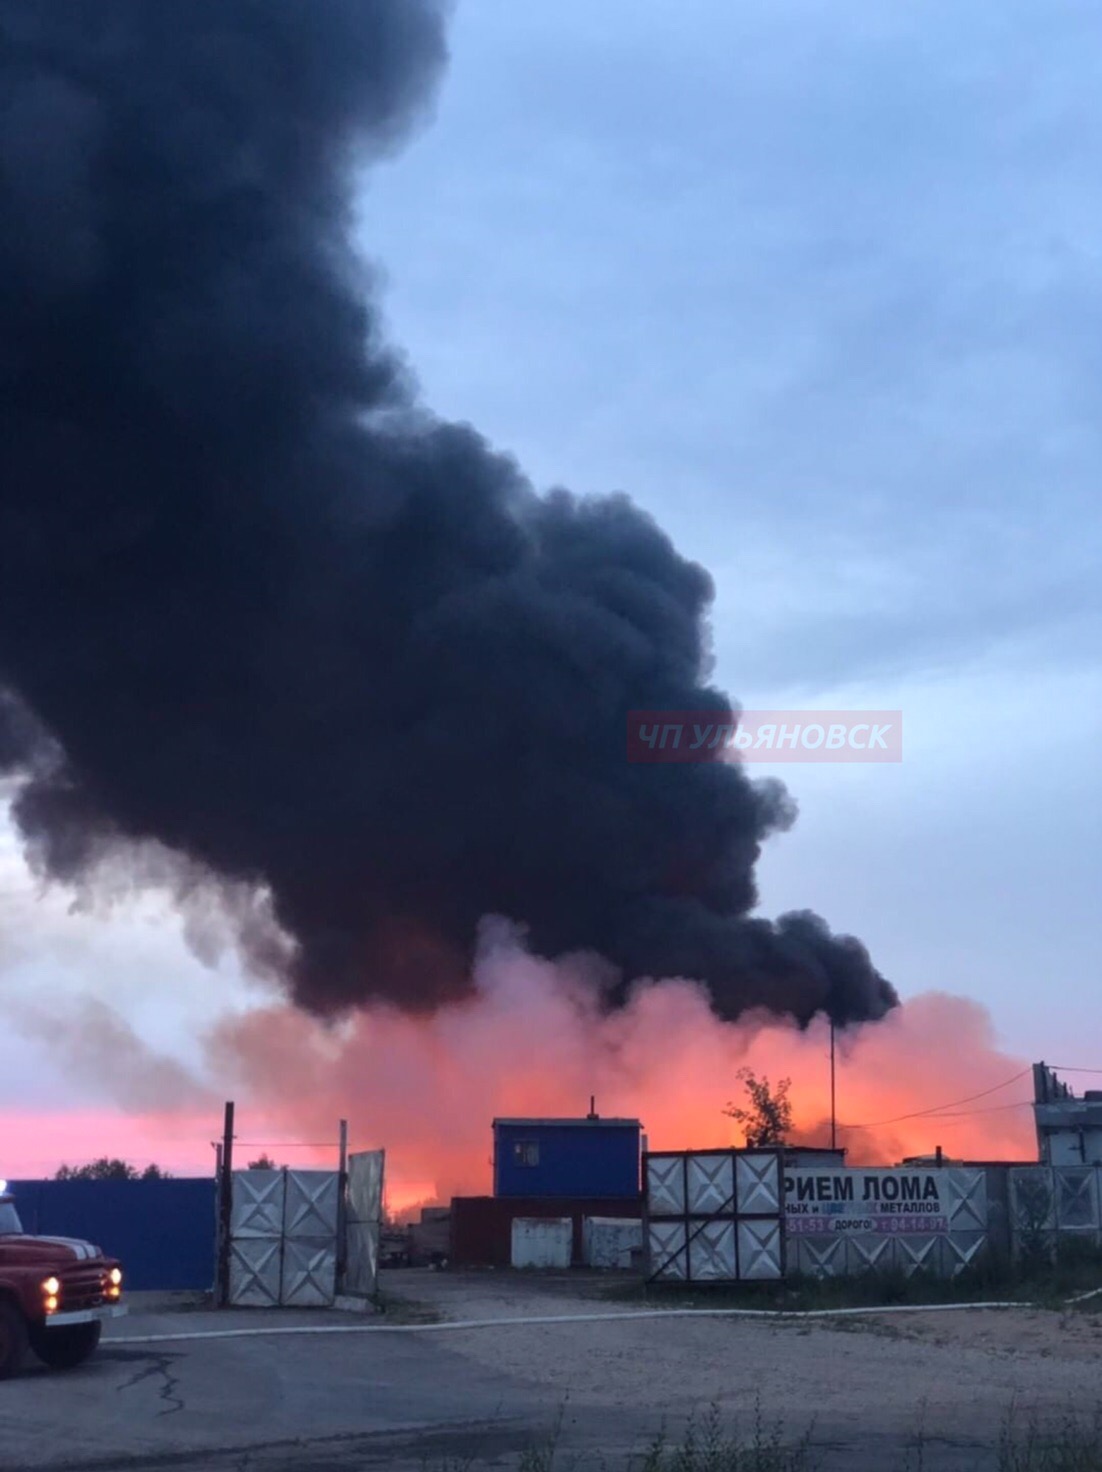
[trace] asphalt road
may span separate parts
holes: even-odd
[[[379,1467],[435,1472],[458,1466],[515,1467],[524,1449],[545,1443],[561,1418],[559,1467],[626,1466],[667,1418],[675,1435],[689,1409],[683,1392],[634,1376],[659,1349],[679,1349],[688,1366],[733,1353],[730,1401],[748,1405],[749,1381],[740,1386],[738,1367],[772,1355],[780,1368],[799,1371],[800,1355],[824,1355],[790,1334],[714,1320],[555,1325],[528,1323],[529,1301],[509,1327],[455,1330],[407,1327],[375,1332],[381,1321],[334,1313],[136,1313],[112,1325],[97,1355],[78,1371],[55,1375],[38,1368],[0,1386],[0,1468],[116,1472],[162,1468],[289,1472],[336,1472]],[[815,1463],[825,1472],[892,1472],[903,1467],[913,1425],[899,1415],[859,1417],[832,1408],[828,1376],[794,1412],[814,1416]],[[990,1426],[957,1424],[951,1437],[930,1436],[922,1464],[927,1472],[974,1472],[994,1464]],[[828,1347],[837,1340],[838,1390],[901,1347],[838,1334],[821,1341]],[[564,1395],[562,1373],[598,1351],[592,1364]],[[543,1314],[601,1305],[544,1302],[537,1305]],[[277,1335],[266,1331],[282,1327],[342,1331]],[[848,1372],[845,1355],[852,1349],[863,1353]]]
[[[57,1375],[32,1366],[25,1375],[0,1385],[0,1466],[7,1472],[25,1468],[76,1469],[213,1468],[296,1469],[431,1465],[477,1454],[495,1457],[525,1446],[546,1409],[538,1396],[474,1365],[443,1345],[412,1334],[259,1335],[128,1343],[133,1337],[165,1333],[214,1333],[257,1326],[257,1315],[193,1313],[175,1318],[133,1315],[113,1326],[93,1359],[76,1371]],[[294,1325],[348,1326],[348,1316],[310,1314],[289,1318]]]

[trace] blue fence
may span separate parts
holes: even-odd
[[[126,1287],[135,1290],[210,1289],[214,1281],[215,1263],[216,1192],[214,1179],[15,1181],[8,1183],[26,1233],[75,1237],[94,1243],[123,1263]]]

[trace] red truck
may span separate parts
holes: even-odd
[[[78,1239],[24,1235],[14,1200],[0,1180],[0,1380],[18,1372],[29,1348],[53,1370],[77,1367],[92,1354],[99,1342],[103,1321],[126,1312],[122,1299],[122,1271],[119,1262],[104,1256],[101,1249]]]

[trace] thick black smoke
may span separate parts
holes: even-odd
[[[154,838],[225,879],[270,887],[278,919],[297,945],[289,979],[298,1002],[325,1011],[373,997],[424,1010],[466,990],[476,922],[489,911],[524,922],[538,951],[599,950],[631,977],[685,975],[707,980],[723,1016],[760,1004],[806,1019],[823,1009],[840,1021],[881,1015],[895,999],[857,941],[836,938],[812,915],[750,921],[760,840],[793,818],[783,788],[752,784],[731,764],[645,766],[626,761],[626,714],[631,708],[724,709],[724,697],[701,686],[710,583],[629,500],[540,496],[469,428],[432,420],[381,337],[362,268],[348,246],[354,168],[394,144],[422,111],[445,59],[442,18],[430,0],[0,0],[0,687],[0,764],[24,775],[16,816],[40,864],[63,879],[85,876],[119,842]]]

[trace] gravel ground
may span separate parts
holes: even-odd
[[[607,1281],[572,1275],[523,1276],[509,1273],[402,1273],[387,1274],[383,1291],[427,1306],[443,1320],[538,1317],[553,1314],[608,1312],[619,1316],[608,1322],[525,1324],[448,1332],[448,1346],[489,1371],[504,1372],[563,1404],[654,1407],[656,1423],[713,1405],[743,1420],[758,1404],[768,1420],[783,1418],[789,1435],[799,1436],[812,1422],[832,1440],[870,1432],[894,1439],[921,1426],[951,1447],[978,1437],[992,1442],[1013,1406],[1017,1416],[1059,1417],[1102,1401],[1102,1313],[980,1310],[783,1321],[694,1316],[634,1317],[639,1305],[607,1299]]]

